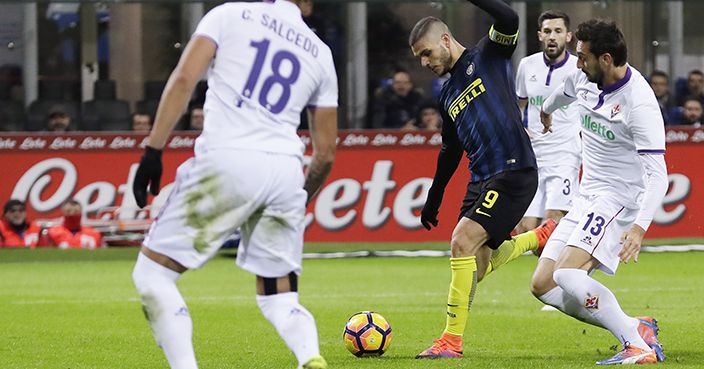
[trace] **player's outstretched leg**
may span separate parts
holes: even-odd
[[[299,303],[298,292],[287,292],[275,293],[255,296],[257,303],[264,316],[275,328],[288,347],[295,355],[299,363],[299,368],[314,369],[326,369],[327,365],[324,359],[320,354],[318,336],[315,320],[311,313]]]
[[[540,226],[530,231],[518,235],[502,243],[497,249],[492,251],[490,262],[486,271],[480,280],[495,270],[513,260],[527,251],[532,251],[538,255],[541,253],[550,236],[556,227],[556,222],[551,219],[546,219]]]
[[[571,295],[579,301],[584,301],[585,306],[596,320],[597,320],[619,340],[624,348],[621,352],[610,359],[598,362],[599,365],[608,364],[644,363],[658,362],[655,351],[644,341],[638,330],[640,320],[630,317],[623,312],[614,294],[605,286],[589,276],[586,270],[568,268],[562,268],[554,272],[553,276],[556,283],[567,293]]]
[[[477,281],[477,265],[475,256],[459,258],[451,258],[452,279],[449,292],[447,306],[447,318],[446,327],[444,332],[439,340],[434,340],[434,345],[417,355],[415,359],[462,358],[462,336],[465,328],[469,310],[475,293]]]
[[[192,342],[193,324],[187,306],[177,287],[176,282],[181,274],[154,261],[140,252],[133,271],[133,280],[141,299],[144,313],[149,323],[158,346],[162,348],[169,364],[172,369],[198,369]]]

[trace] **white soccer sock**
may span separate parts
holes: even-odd
[[[314,318],[310,312],[298,302],[298,292],[287,292],[270,295],[257,295],[256,298],[257,303],[264,316],[275,328],[286,344],[296,357],[300,365],[306,364],[312,357],[320,355],[317,329]]]
[[[187,306],[176,285],[180,274],[159,264],[140,252],[133,273],[133,280],[141,299],[144,311],[157,343],[162,348],[169,364],[172,369],[198,369],[193,347],[192,338],[193,324]]]
[[[564,292],[564,291],[561,287],[557,286],[538,298],[544,303],[552,306],[558,309],[564,313],[586,323],[596,326],[600,328],[604,328],[600,321],[594,318],[590,312],[574,297]]]
[[[614,294],[604,285],[589,276],[585,270],[577,269],[558,269],[553,275],[555,282],[567,293],[579,301],[584,301],[584,306],[593,306],[587,309],[595,320],[597,320],[617,338],[623,346],[630,345],[647,350],[651,349],[640,336],[637,329],[639,323],[637,319],[630,317],[623,312]]]

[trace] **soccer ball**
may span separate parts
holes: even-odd
[[[345,345],[350,352],[358,357],[371,357],[380,356],[389,349],[392,336],[392,331],[388,322],[383,316],[376,312],[368,311],[364,311],[355,314],[349,319],[345,327],[343,338]]]

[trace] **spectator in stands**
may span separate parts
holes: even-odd
[[[671,123],[669,118],[670,110],[675,106],[674,99],[668,91],[668,75],[662,71],[656,70],[651,75],[649,80],[651,88],[652,88],[658,101],[665,125],[670,125]]]
[[[132,119],[132,128],[133,132],[150,133],[152,125],[152,120],[149,114],[137,112],[137,113],[133,114]]]
[[[12,199],[5,203],[3,217],[0,223],[0,247],[10,248],[19,247],[24,247],[35,248],[38,244],[41,228],[36,223],[27,221],[26,216],[26,207],[23,201]]]
[[[704,73],[699,70],[693,70],[689,72],[687,80],[687,91],[683,95],[678,97],[678,102],[677,106],[684,106],[686,100],[693,97],[700,101],[700,103],[704,104]]]
[[[198,105],[193,107],[190,111],[190,116],[188,129],[195,131],[202,131],[204,122],[204,111],[202,105]]]
[[[104,246],[101,234],[95,229],[91,227],[82,226],[81,222],[82,218],[82,208],[81,204],[74,200],[68,200],[62,205],[63,219],[63,223],[49,228],[48,235],[50,246],[55,246],[61,249],[74,248],[85,248],[94,249]]]
[[[432,103],[428,103],[421,107],[419,115],[419,123],[418,125],[420,129],[431,130],[440,130],[442,126],[442,118],[437,107],[437,104]]]
[[[400,128],[411,129],[415,129],[414,125],[416,121],[415,117],[418,114],[419,106],[423,98],[422,94],[414,89],[408,73],[404,71],[400,71],[394,74],[392,84],[387,87],[378,89],[375,93],[375,102],[373,106],[372,124],[372,128],[381,129],[396,129]]]
[[[691,96],[686,98],[684,104],[683,118],[680,124],[681,126],[685,126],[700,127],[702,122],[703,109],[701,101],[697,97]]]
[[[49,111],[46,119],[47,121],[47,125],[46,130],[52,132],[63,132],[68,131],[71,123],[71,119],[67,112],[66,108],[61,105],[54,105]]]

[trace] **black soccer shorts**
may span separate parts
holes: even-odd
[[[506,240],[510,239],[511,233],[525,213],[534,197],[538,186],[538,174],[535,168],[530,167],[518,170],[499,173],[485,180],[468,183],[459,218],[466,217],[479,223],[487,232],[490,237],[487,245],[494,250]]]

